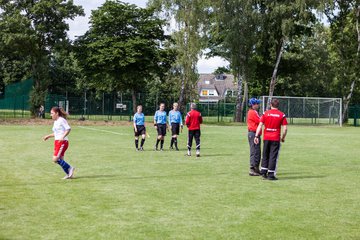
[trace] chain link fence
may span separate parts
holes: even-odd
[[[349,123],[351,123],[356,127],[360,126],[360,105],[355,105],[350,107],[349,108]]]
[[[208,103],[200,102],[202,103],[197,103],[197,108],[201,113],[204,121],[207,122],[234,122],[234,118],[236,110],[236,104],[234,103],[226,103],[222,101],[218,101],[220,102],[206,102]],[[190,103],[186,106],[186,111],[190,111]],[[245,113],[246,109],[244,109]]]
[[[84,91],[81,96],[69,96],[49,94],[45,100],[45,117],[50,118],[49,113],[52,106],[61,106],[70,114],[68,118],[79,120],[96,120],[131,121],[133,116],[132,96],[128,93],[104,93],[99,95],[94,93]],[[341,125],[342,100],[338,98],[317,98],[295,97],[277,97],[280,101],[280,105],[279,109],[286,114],[290,124],[336,124]],[[6,90],[5,95],[0,101],[0,118],[30,118],[29,94],[32,84],[32,80],[28,80],[12,86]],[[209,123],[214,122],[234,122],[236,107],[236,103],[220,101],[218,102],[202,102],[197,104],[199,112],[201,112],[205,122]],[[146,116],[146,121],[151,122],[160,102],[164,102],[166,106],[166,111],[170,111],[175,98],[162,101],[161,97],[150,95],[146,93],[138,93],[136,97],[137,104],[143,104],[143,111]],[[349,123],[355,126],[359,126],[360,110],[360,105],[349,107]],[[260,114],[265,110],[268,97],[263,95]],[[190,104],[187,104],[183,116],[190,110]],[[243,116],[246,116],[247,106],[243,111]]]
[[[338,125],[342,125],[342,98],[324,98],[302,97],[290,97],[274,96],[273,98],[278,98],[280,103],[279,110],[285,113],[289,123],[292,124],[313,124],[311,125],[319,124]],[[269,100],[269,96],[261,96],[262,103],[261,104],[262,112],[266,111],[266,106]]]
[[[67,97],[60,95],[48,95],[45,102],[45,112],[48,114],[53,106],[59,106],[65,109],[69,114],[68,119],[87,120],[130,120],[132,113],[132,101],[120,101],[115,94],[103,94],[100,96],[93,95],[85,92],[83,96],[79,97],[73,96]]]

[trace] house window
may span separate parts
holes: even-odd
[[[203,96],[207,96],[208,94],[208,90],[202,90],[202,94]]]
[[[224,80],[225,78],[224,74],[218,74],[220,75],[216,75],[215,79],[216,77],[216,80]]]
[[[213,90],[209,90],[209,96],[214,96],[215,95],[215,91]]]
[[[205,84],[210,84],[210,81],[209,80],[205,80]]]

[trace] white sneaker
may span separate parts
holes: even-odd
[[[187,156],[191,156],[191,151],[189,150],[188,149]]]
[[[62,179],[67,180],[65,179],[69,179],[69,175],[66,174]]]
[[[70,167],[69,171],[68,178],[72,178],[74,173],[75,169],[74,167]]]
[[[200,157],[200,151],[198,149],[196,152],[196,157]]]

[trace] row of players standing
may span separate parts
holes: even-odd
[[[267,111],[260,117],[258,113],[259,105],[260,101],[256,99],[250,99],[249,103],[250,109],[247,116],[248,130],[248,137],[250,148],[250,176],[257,176],[261,175],[264,179],[277,180],[276,176],[277,162],[279,156],[280,142],[284,142],[287,132],[287,121],[284,113],[278,110],[279,104],[279,100],[274,97],[271,101],[271,109]],[[55,138],[54,147],[53,162],[59,164],[63,169],[66,174],[63,179],[72,179],[75,168],[65,161],[64,156],[69,144],[67,135],[72,131],[66,120],[67,114],[61,107],[53,107],[50,112],[51,117],[54,121],[53,128],[53,133],[43,137],[44,142],[53,136]],[[196,111],[196,104],[191,103],[191,111],[187,113],[185,122],[189,130],[188,135],[188,150],[187,155],[191,157],[191,150],[193,137],[195,137],[196,143],[196,155],[200,157],[200,126],[202,119],[200,112]],[[145,118],[142,112],[142,106],[137,106],[137,112],[134,116],[134,121],[135,141],[136,149],[139,150],[138,144],[140,134],[142,138],[140,150],[143,150],[146,135],[145,122]],[[177,135],[179,135],[179,127],[183,126],[180,112],[178,110],[178,104],[174,102],[174,108],[169,114],[169,122],[172,127],[173,134],[170,149],[174,143],[177,151]],[[166,131],[158,123],[166,125],[166,112],[164,113],[165,104],[160,104],[160,110],[155,114],[154,121],[154,125],[158,131],[156,150],[160,141],[162,150],[164,138]],[[261,152],[260,145],[260,138],[263,124],[265,126],[264,131],[264,139],[263,156],[261,164],[261,169],[259,169]],[[283,126],[283,130],[281,135],[281,126]],[[165,116],[160,119],[159,115]],[[173,118],[170,116],[177,116]]]
[[[178,108],[178,103],[173,103],[173,110],[169,111],[168,122],[167,121],[167,114],[165,110],[165,104],[161,103],[158,110],[155,112],[154,119],[154,126],[157,131],[157,139],[154,148],[155,151],[163,151],[164,141],[165,136],[167,131],[171,128],[172,137],[171,138],[170,147],[171,151],[175,147],[175,151],[179,151],[178,144],[178,136],[183,128],[182,116]],[[191,156],[191,151],[193,139],[195,138],[196,146],[196,156],[200,158],[200,138],[201,134],[200,125],[202,122],[202,117],[200,112],[196,110],[196,104],[191,102],[191,110],[186,114],[185,123],[188,128],[187,156]],[[142,111],[142,107],[140,104],[137,108],[137,112],[134,114],[133,123],[135,139],[135,146],[137,151],[143,151],[146,137],[145,117]],[[139,148],[139,138],[141,135],[141,142]],[[160,142],[160,148],[158,147]]]

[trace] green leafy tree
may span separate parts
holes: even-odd
[[[78,87],[77,83],[84,81],[84,76],[83,71],[80,67],[77,59],[74,52],[70,49],[60,49],[53,54],[51,58],[50,65],[50,79],[49,92],[54,93],[61,94],[66,96],[79,94],[83,88]]]
[[[148,5],[155,7],[159,13],[164,14],[164,15],[170,23],[174,19],[176,22],[174,31],[172,33],[172,37],[175,42],[175,47],[177,54],[176,62],[173,67],[179,70],[181,74],[180,82],[177,84],[180,89],[179,98],[178,102],[181,109],[184,110],[186,102],[196,100],[198,95],[196,91],[196,84],[198,80],[197,65],[198,60],[205,45],[205,38],[204,32],[206,32],[208,24],[207,20],[209,12],[207,11],[208,7],[208,1],[200,0],[195,0],[191,1],[185,0],[151,0]]]
[[[268,93],[269,97],[273,96],[277,82],[278,72],[282,58],[285,52],[289,51],[293,39],[299,38],[303,35],[310,36],[316,20],[314,9],[319,5],[318,1],[310,0],[298,0],[294,1],[290,0],[276,1],[265,0],[260,2],[258,9],[261,14],[261,34],[259,38],[259,42],[257,48],[258,56],[259,70],[262,69],[262,72],[259,71],[262,80],[263,88],[263,92],[267,91],[264,86],[269,85]],[[269,75],[271,75],[270,83],[268,84]],[[268,101],[267,108],[270,108]]]
[[[348,111],[349,105],[353,96],[356,91],[356,87],[360,80],[359,76],[360,74],[360,32],[359,28],[360,14],[360,1],[358,0],[346,1],[334,0],[332,1],[326,2],[325,9],[325,13],[330,23],[331,41],[330,48],[332,55],[332,64],[335,68],[336,74],[335,72],[334,84],[336,85],[337,95],[343,98],[343,114],[342,118],[345,123],[348,117]]]
[[[213,74],[218,75],[218,74],[222,74],[226,73],[227,74],[231,74],[231,69],[228,67],[218,67],[213,73]]]
[[[27,70],[22,71],[29,72],[34,80],[34,88],[31,94],[31,110],[34,115],[40,105],[43,104],[50,81],[49,74],[50,57],[55,47],[65,42],[67,38],[67,31],[69,27],[66,20],[73,19],[77,16],[84,14],[81,6],[74,5],[72,0],[34,0],[30,1],[20,0],[1,0],[0,5],[0,54],[10,56],[9,60],[18,59],[23,59],[29,61],[29,66]]]
[[[276,95],[287,96],[327,97],[332,96],[331,88],[332,80],[334,76],[333,68],[330,61],[331,55],[329,51],[330,35],[329,29],[325,27],[321,23],[317,23],[312,29],[312,33],[295,36],[290,40],[284,52],[279,70],[280,73],[277,78],[276,87]]]
[[[256,1],[248,0],[244,1],[236,0],[226,0],[224,1],[212,0],[213,12],[213,21],[212,28],[209,34],[209,44],[210,52],[207,56],[219,56],[230,62],[230,67],[237,80],[237,88],[236,111],[235,120],[239,122],[243,120],[243,109],[246,97],[242,96],[247,95],[246,90],[243,94],[243,86],[245,91],[247,88],[247,81],[252,76],[253,66],[254,49],[256,45],[259,32],[260,21],[259,17],[260,17],[259,13],[255,10],[256,6]]]
[[[171,59],[171,53],[165,49],[163,47],[168,39],[163,30],[164,21],[153,15],[155,14],[152,8],[143,9],[136,6],[124,3],[120,1],[106,1],[102,6],[92,12],[90,23],[90,29],[76,41],[77,51],[77,57],[80,61],[80,65],[85,72],[86,77],[86,86],[91,89],[92,88],[103,91],[132,91],[133,110],[136,111],[136,93],[143,91],[148,81],[161,77],[168,71]]]
[[[31,66],[29,57],[25,57],[17,56],[9,54],[2,55],[5,52],[2,52],[0,59],[0,76],[1,82],[5,85],[9,84],[20,79],[26,79],[30,77],[31,75],[30,68]]]

